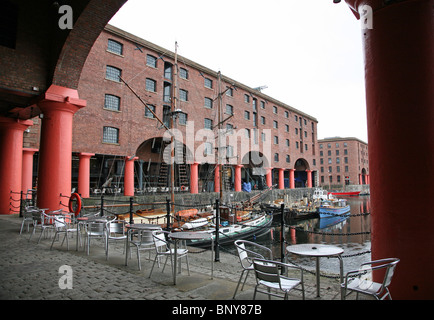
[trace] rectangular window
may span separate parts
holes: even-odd
[[[205,78],[204,81],[204,86],[207,88],[211,88],[213,87],[213,83],[211,79],[207,78]]]
[[[154,105],[149,105],[148,103],[148,107],[145,107],[145,117],[150,118],[155,118],[151,111],[148,109],[151,109],[155,114],[155,111],[156,109]]]
[[[188,101],[188,91],[181,89],[179,91],[179,97],[181,101]]]
[[[285,118],[289,118],[289,113],[290,112],[286,111],[283,113],[285,114]]]
[[[229,115],[233,115],[233,106],[228,104],[226,106],[226,111],[225,113]]]
[[[188,79],[188,70],[184,69],[185,68],[180,68],[179,71],[179,77],[183,79]]]
[[[276,153],[274,155],[274,160],[275,162],[279,162],[279,155],[280,154]]]
[[[226,123],[226,130],[228,134],[232,134],[233,132],[233,125],[228,123],[227,125]]]
[[[146,61],[146,65],[154,68],[157,68],[157,58],[153,56],[148,54],[147,57]]]
[[[212,130],[213,125],[213,121],[211,119],[205,118],[204,121],[204,127],[205,129],[209,129]]]
[[[116,54],[121,55],[123,54],[123,44],[120,43],[114,40],[110,39],[108,39],[108,45],[107,49],[108,51]]]
[[[213,100],[209,98],[205,97],[204,102],[205,109],[206,108],[212,109],[213,107]]]
[[[278,136],[274,136],[274,144],[278,144]]]
[[[146,78],[146,89],[147,91],[156,92],[156,81],[152,79],[148,78]]]
[[[261,101],[260,104],[261,109],[265,109],[265,102],[263,101]]]
[[[212,155],[212,151],[213,147],[212,143],[209,142],[205,142],[204,145],[204,156],[211,155]]]
[[[178,114],[178,123],[182,125],[186,125],[187,119],[187,114],[182,112]]]
[[[115,81],[120,82],[121,73],[121,69],[111,66],[107,65],[106,68],[106,74],[105,78],[111,80]]]
[[[275,106],[273,106],[273,113],[276,114],[278,113],[277,107]]]
[[[227,88],[226,95],[232,97],[233,95],[233,89],[231,88]]]
[[[245,128],[247,129],[245,129],[245,134],[246,138],[250,138],[250,129]]]
[[[250,101],[250,96],[247,94],[245,94],[244,97],[244,102],[249,103]]]
[[[290,140],[288,139],[286,139],[286,146],[289,147],[290,145]]]
[[[118,128],[110,127],[103,127],[103,142],[107,143],[111,143],[118,144],[119,142],[119,130]]]
[[[249,111],[245,111],[244,113],[244,117],[246,120],[250,120],[250,112]]]
[[[164,77],[167,79],[172,80],[172,65],[171,63],[165,62],[164,65]]]
[[[265,125],[266,121],[265,117],[263,116],[261,116],[261,124],[264,125]]]
[[[289,163],[290,163],[290,155],[286,155],[286,162]]]
[[[287,124],[285,124],[285,131],[288,132],[289,132],[289,125]]]
[[[168,82],[164,82],[163,87],[163,101],[166,102],[170,102],[172,97],[171,96],[171,84]]]
[[[273,128],[277,129],[278,127],[278,122],[277,121],[273,121]]]
[[[108,94],[106,94],[105,97],[104,105],[104,109],[106,109],[116,111],[120,111],[120,98],[116,96]]]

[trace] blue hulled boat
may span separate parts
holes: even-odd
[[[350,205],[348,204],[347,203],[345,199],[330,199],[328,200],[322,201],[320,206],[318,207],[318,211],[320,218],[330,217],[344,215],[350,211]]]

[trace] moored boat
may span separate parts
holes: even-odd
[[[362,192],[360,191],[354,191],[350,192],[352,191],[344,192],[346,191],[340,192],[332,192],[334,191],[328,193],[336,196],[357,196]]]
[[[320,206],[318,207],[318,211],[320,218],[336,216],[343,215],[349,212],[350,210],[350,205],[348,204],[347,203],[345,199],[329,199],[331,200],[322,201]]]

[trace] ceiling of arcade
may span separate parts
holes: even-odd
[[[127,0],[34,0],[2,0],[2,8],[0,12],[0,55],[2,59],[0,66],[0,116],[5,116],[26,119],[36,116],[39,112],[38,108],[30,108],[35,98],[47,90],[49,86],[53,84],[73,89],[77,88],[82,68],[92,46],[100,33],[111,18]],[[72,29],[68,24],[72,17]]]

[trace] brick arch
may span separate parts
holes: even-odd
[[[55,63],[54,71],[52,77],[52,84],[70,88],[77,89],[81,73],[83,66],[92,47],[98,36],[109,21],[127,0],[107,0],[103,1],[95,0],[89,0],[78,17],[74,17],[74,23],[73,28],[69,33],[65,40]],[[75,14],[74,4],[72,5],[74,14]]]

